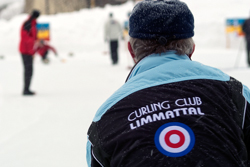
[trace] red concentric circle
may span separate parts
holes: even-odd
[[[193,132],[191,128],[190,128],[186,125],[182,123],[176,122],[170,122],[172,123],[167,123],[161,126],[157,131],[154,138],[155,144],[158,150],[165,155],[171,157],[179,157],[183,156],[187,154],[191,151],[194,146],[195,142],[195,137]]]
[[[183,133],[177,130],[173,130],[169,131],[168,133],[166,133],[165,137],[165,141],[168,146],[173,148],[177,148],[181,147],[184,143],[185,141],[185,137]],[[170,139],[172,135],[177,135],[179,137],[179,141],[178,141],[175,143],[172,141]]]

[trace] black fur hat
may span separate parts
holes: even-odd
[[[129,24],[129,35],[132,37],[142,39],[158,39],[163,37],[167,39],[182,39],[189,38],[194,36],[194,18],[191,12],[186,4],[178,0],[145,0],[138,3],[134,8],[130,17]]]

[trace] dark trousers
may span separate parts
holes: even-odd
[[[42,60],[43,60],[47,59],[48,52],[47,50],[44,54],[43,56],[42,54]]]
[[[117,64],[118,62],[118,40],[114,40],[110,41],[110,51],[112,62],[113,64]]]
[[[22,58],[24,67],[24,91],[30,91],[29,89],[31,82],[33,71],[33,57],[32,55],[28,55],[22,54]]]
[[[246,43],[247,47],[246,45],[247,51],[247,58],[248,66],[250,66],[250,41],[246,41]]]

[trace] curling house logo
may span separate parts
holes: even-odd
[[[171,122],[163,125],[158,129],[155,135],[155,144],[158,150],[163,154],[170,157],[179,157],[183,156],[187,154],[191,151],[194,146],[195,142],[195,137],[193,131],[186,125],[182,123],[175,122]]]

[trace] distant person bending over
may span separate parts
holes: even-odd
[[[32,95],[36,94],[34,92],[30,91],[30,86],[32,78],[33,72],[33,57],[35,53],[35,51],[34,46],[37,41],[37,36],[36,19],[39,17],[40,13],[39,11],[35,10],[34,9],[32,13],[29,17],[27,21],[25,21],[21,28],[21,38],[19,48],[20,54],[21,52],[24,68],[24,84],[23,95]]]
[[[118,21],[113,18],[113,14],[111,12],[109,16],[110,17],[108,21],[106,23],[104,29],[105,29],[104,31],[105,41],[108,41],[109,43],[110,49],[110,53],[113,66],[114,65],[118,63],[118,52],[119,38],[123,38],[123,32],[122,27]]]
[[[42,40],[39,41],[41,42],[39,42],[37,47],[36,50],[41,57],[44,64],[45,62],[45,64],[49,63],[48,54],[48,53],[51,49],[56,56],[57,56],[57,52],[55,48],[49,45],[46,41]]]
[[[194,17],[186,4],[178,0],[144,0],[135,6],[129,20],[129,30],[130,40],[128,44],[129,50],[136,63],[129,75],[125,84],[112,95],[98,110],[88,130],[87,155],[87,162],[89,167],[249,167],[250,153],[250,90],[240,82],[218,69],[191,60],[195,47],[193,39],[194,33]]]
[[[242,29],[245,34],[246,45],[247,59],[248,66],[250,67],[250,18],[248,18],[248,20],[247,18],[243,24]]]

